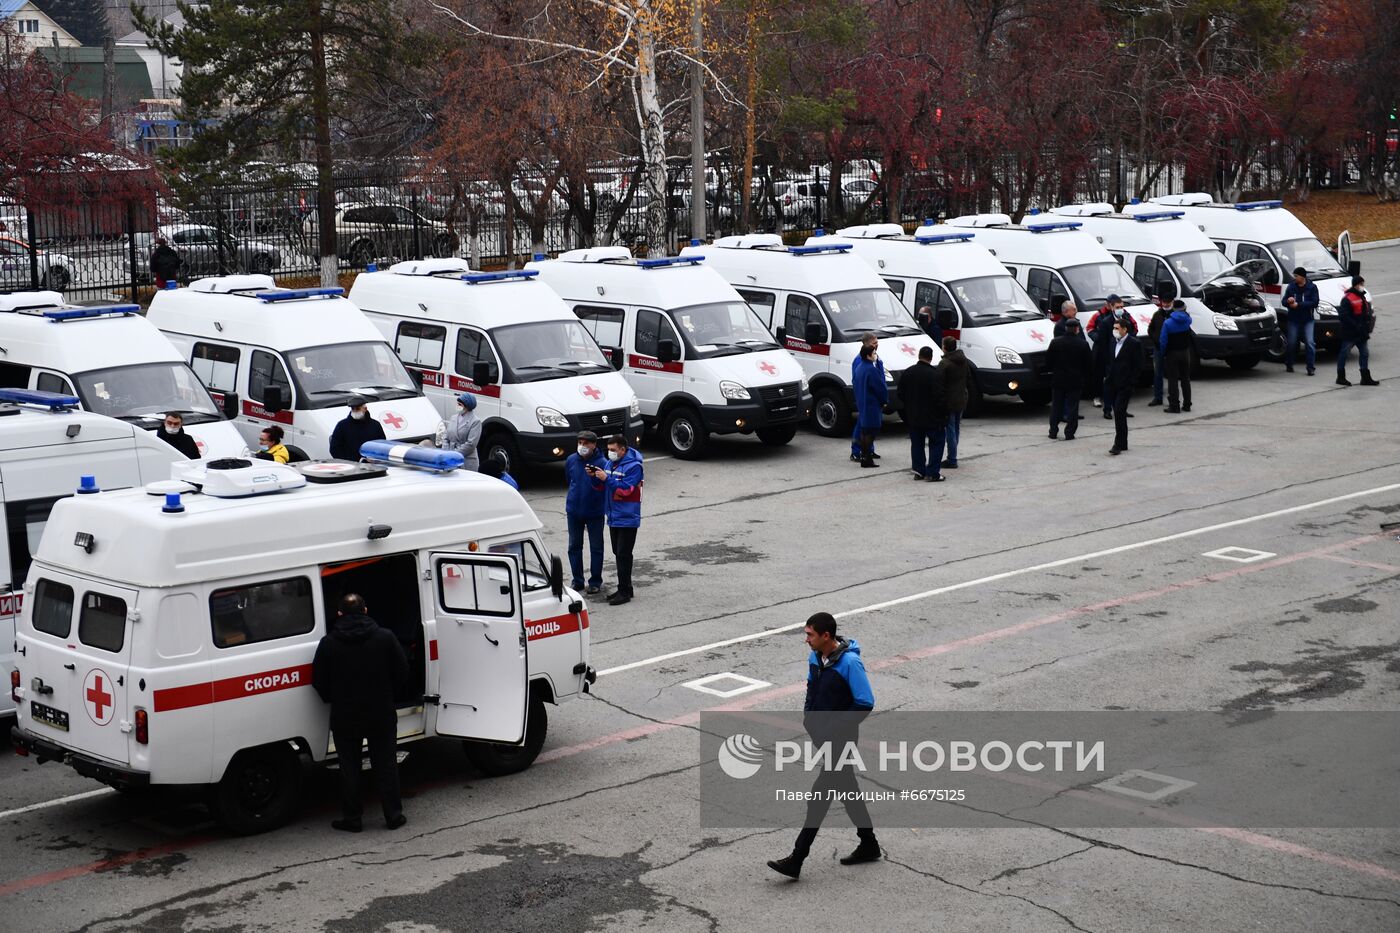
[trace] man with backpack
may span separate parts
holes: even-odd
[[[1345,293],[1338,309],[1341,340],[1337,357],[1337,386],[1349,386],[1353,384],[1346,378],[1346,363],[1352,346],[1357,348],[1361,379],[1362,386],[1376,386],[1380,383],[1372,378],[1369,368],[1369,334],[1374,325],[1374,311],[1364,288],[1364,278],[1356,276]]]

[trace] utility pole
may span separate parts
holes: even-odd
[[[691,66],[691,99],[690,103],[692,183],[691,200],[691,239],[703,240],[706,235],[706,222],[707,208],[705,176],[704,107],[704,88],[703,71],[700,60],[703,49],[703,0],[692,0],[692,34],[695,60]]]

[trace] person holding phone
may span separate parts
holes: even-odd
[[[617,588],[608,598],[609,605],[621,605],[631,601],[634,595],[632,582],[633,552],[641,521],[641,491],[644,480],[643,461],[639,452],[630,448],[624,435],[618,434],[607,439],[607,464],[590,463],[585,467],[594,488],[603,491],[606,521],[609,529],[617,576]]]

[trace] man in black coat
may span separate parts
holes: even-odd
[[[1115,426],[1115,440],[1109,454],[1116,455],[1128,450],[1128,406],[1142,366],[1142,356],[1139,342],[1129,331],[1128,325],[1121,318],[1113,322],[1112,343],[1107,349],[1108,354],[1105,386],[1106,392],[1105,407],[1112,401]]]
[[[349,415],[337,424],[332,433],[329,444],[329,451],[333,459],[356,461],[360,460],[360,447],[365,441],[387,439],[382,425],[370,415],[366,401],[358,397],[351,401]]]
[[[909,430],[911,445],[912,471],[915,479],[939,482],[944,480],[940,470],[945,444],[945,433],[948,417],[944,379],[944,371],[931,365],[932,347],[920,347],[917,363],[905,371],[901,379],[900,396],[903,403],[903,418]]]
[[[1078,320],[1072,316],[1061,321],[1065,331],[1052,340],[1047,350],[1047,364],[1052,373],[1051,382],[1052,392],[1049,431],[1049,438],[1056,439],[1061,421],[1066,423],[1065,440],[1073,440],[1076,434],[1079,417],[1079,402],[1085,385],[1092,379],[1094,366],[1093,352],[1081,333]]]
[[[387,828],[392,830],[404,826],[396,759],[396,694],[405,691],[410,677],[406,657],[398,639],[367,615],[364,598],[349,592],[340,601],[338,614],[319,644],[313,661],[312,684],[322,699],[331,705],[330,727],[339,761],[342,789],[342,819],[331,822],[334,829],[351,832],[361,832],[360,774],[362,765],[362,743],[368,743],[370,759]]]
[[[180,412],[172,411],[165,414],[162,428],[158,431],[158,436],[188,458],[193,459],[200,459],[201,455],[198,449],[196,440],[183,430],[183,418]]]

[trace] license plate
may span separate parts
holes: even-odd
[[[69,732],[69,715],[65,712],[31,700],[31,715],[34,720],[61,731]]]

